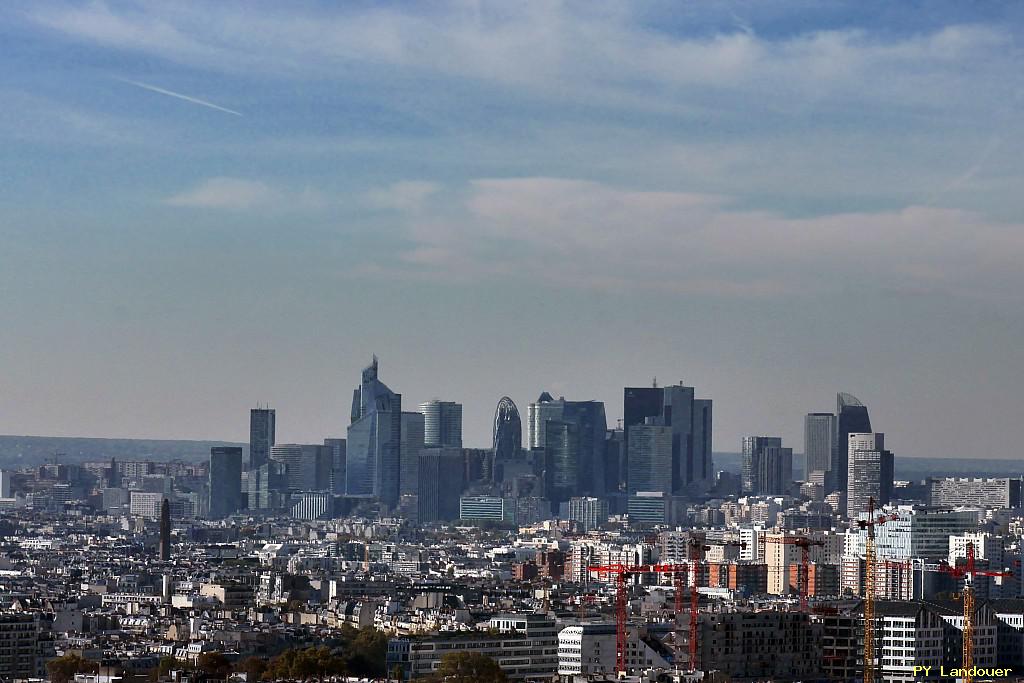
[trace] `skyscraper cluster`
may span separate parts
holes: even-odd
[[[684,384],[624,388],[621,426],[609,428],[603,401],[573,400],[543,392],[526,409],[526,444],[520,411],[510,397],[502,397],[495,408],[491,448],[468,448],[462,443],[463,407],[458,402],[434,399],[419,404],[417,411],[403,411],[402,397],[381,380],[376,356],[354,389],[346,438],[325,438],[322,444],[277,443],[276,411],[264,405],[251,410],[249,450],[221,446],[212,450],[209,471],[211,517],[224,517],[243,509],[266,513],[292,510],[297,515],[332,514],[367,507],[425,522],[444,521],[460,517],[459,495],[501,501],[501,520],[581,516],[586,509],[589,526],[594,509],[658,524],[677,519],[691,502],[703,500],[714,490],[728,494],[716,478],[712,456],[713,403]],[[893,455],[884,448],[884,435],[872,431],[866,406],[850,393],[838,393],[836,413],[807,413],[804,424],[805,481],[838,510],[854,515],[872,500],[880,506],[892,499]],[[742,442],[741,472],[733,491],[750,496],[798,496],[793,451],[778,436],[745,436]]]

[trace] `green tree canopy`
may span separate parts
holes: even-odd
[[[98,663],[84,658],[77,654],[66,654],[47,663],[46,666],[50,680],[54,683],[69,683],[77,673],[96,673],[98,670]]]
[[[442,658],[438,669],[433,676],[433,681],[449,683],[507,683],[507,677],[496,661],[489,657],[480,653],[456,652],[447,654]]]

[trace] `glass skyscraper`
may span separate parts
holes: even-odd
[[[712,401],[708,399],[695,399],[695,389],[681,384],[663,387],[628,387],[624,389],[624,412],[625,444],[627,456],[630,452],[631,428],[638,425],[644,425],[648,417],[658,418],[661,425],[672,428],[672,493],[693,493],[706,492],[713,485],[712,436]]]
[[[463,406],[455,402],[435,400],[420,404],[419,408],[424,418],[424,447],[432,448],[445,447],[462,447],[462,418]]]
[[[211,518],[217,519],[227,517],[242,508],[241,484],[242,462],[243,449],[239,447],[212,447],[211,452],[208,471],[209,479],[209,514]]]
[[[492,449],[495,462],[500,463],[519,459],[522,449],[522,427],[520,414],[513,400],[509,396],[504,396],[499,400],[495,412],[492,436]]]
[[[372,363],[362,371],[361,382],[358,388],[354,390],[350,424],[348,428],[346,450],[346,495],[378,499],[385,507],[392,509],[398,504],[400,491],[401,435],[401,395],[393,392],[378,378],[378,362],[375,355]]]
[[[858,399],[849,393],[839,392],[837,396],[837,425],[833,459],[835,476],[834,489],[845,493],[848,488],[848,441],[850,433],[871,433],[872,429],[867,407]]]
[[[249,451],[246,460],[243,464],[243,469],[248,470],[258,468],[269,461],[270,449],[276,444],[276,414],[274,409],[256,407],[250,411],[250,428]]]
[[[807,482],[820,484],[830,491],[834,487],[833,480],[835,476],[834,447],[836,436],[836,416],[831,413],[810,413],[805,416],[804,429],[805,476]]]
[[[604,495],[606,491],[606,472],[605,455],[607,424],[603,401],[568,401],[563,398],[554,401],[545,391],[536,403],[529,405],[530,437],[535,444],[532,448],[543,448],[547,498],[556,504],[581,495]],[[617,486],[617,482],[613,482],[613,491]]]

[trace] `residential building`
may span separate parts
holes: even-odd
[[[607,500],[594,497],[577,497],[569,500],[568,513],[568,518],[578,523],[584,532],[588,532],[597,529],[607,521],[609,513],[609,508]]]
[[[589,676],[601,674],[614,674],[617,660],[616,623],[589,623],[563,628],[558,635],[558,676]],[[642,636],[641,629],[631,628],[627,631],[626,665],[628,671],[640,671],[659,668],[668,669],[672,666],[662,654],[663,648],[655,649],[653,639],[645,640]]]

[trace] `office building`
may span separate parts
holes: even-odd
[[[331,491],[336,494],[344,494],[345,490],[346,446],[346,440],[342,438],[325,438],[324,444],[330,452],[330,456],[332,465],[331,484]]]
[[[672,474],[671,489],[673,493],[703,493],[708,491],[714,483],[714,475],[712,457],[712,400],[695,398],[695,389],[681,384],[663,387],[628,387],[624,389],[624,420],[626,453],[628,457],[634,427],[649,424],[647,418],[657,418],[659,424],[671,428],[672,438]],[[632,462],[627,467],[632,470]]]
[[[462,418],[463,406],[459,403],[434,399],[420,404],[419,409],[424,419],[424,447],[434,448],[445,447],[462,447]]]
[[[884,449],[884,433],[851,433],[848,437],[848,461],[847,517],[853,517],[862,511],[866,511],[872,498],[876,507],[890,503],[892,494],[894,477],[894,461],[892,453]]]
[[[495,661],[510,680],[550,680],[558,668],[558,629],[554,619],[544,614],[510,614],[492,616],[487,630],[394,638],[389,641],[386,661],[388,670],[399,668],[411,679],[420,679],[433,675],[439,666],[442,658],[448,654],[465,652],[483,655]]]
[[[792,450],[782,447],[781,437],[757,436],[743,437],[742,445],[741,484],[743,494],[766,495],[781,494],[787,492],[792,479]]]
[[[11,498],[13,493],[12,484],[11,471],[0,470],[0,498]]]
[[[648,524],[654,525],[667,523],[669,519],[670,507],[670,497],[661,491],[639,491],[629,496],[627,502],[627,513],[631,523]]]
[[[929,500],[932,505],[952,507],[959,506],[976,506],[988,509],[1016,509],[1021,507],[1022,480],[1017,478],[939,478],[929,480]]]
[[[161,505],[158,553],[160,561],[169,561],[171,557],[171,533],[170,504],[168,499],[164,498]]]
[[[216,519],[226,517],[241,509],[242,505],[241,483],[242,461],[243,448],[238,447],[212,447],[208,470],[209,481],[209,517]]]
[[[288,489],[287,469],[285,464],[274,460],[271,460],[260,467],[249,471],[247,479],[248,493],[248,506],[250,510],[276,510],[282,507],[287,497]]]
[[[607,428],[604,403],[596,401],[568,401],[563,398],[554,400],[545,391],[537,402],[529,406],[530,431],[533,448],[544,449],[545,496],[556,506],[577,495],[602,495],[606,494],[605,471],[605,443]]]
[[[132,516],[137,516],[152,519],[159,519],[161,512],[162,503],[166,500],[166,494],[160,492],[130,491],[130,496],[129,511]]]
[[[975,532],[978,526],[978,515],[976,510],[970,509],[957,510],[925,507],[901,506],[888,508],[877,513],[895,517],[875,528],[877,553],[879,557],[892,560],[903,560],[919,558],[932,562],[939,562],[948,559],[950,537]],[[846,556],[863,557],[866,531],[855,528],[848,534]],[[867,512],[857,512],[851,519],[864,519]]]
[[[568,519],[578,523],[584,533],[598,529],[608,521],[609,511],[608,501],[594,497],[576,497],[569,500],[568,509]]]
[[[510,461],[519,460],[522,450],[522,428],[520,414],[513,400],[509,396],[505,396],[500,399],[495,411],[492,434],[492,448],[493,460],[497,463],[499,468]],[[499,471],[495,473],[500,480],[502,473]]]
[[[470,496],[462,496],[459,500],[460,511],[458,516],[461,520],[473,522],[501,522],[516,523],[516,500],[494,496],[478,495]]]
[[[425,447],[425,426],[427,413],[403,412],[401,416],[401,430],[400,449],[401,453],[400,474],[400,494],[405,495],[417,495],[417,490],[419,459]],[[460,423],[461,426],[461,406],[458,406]],[[422,404],[421,409],[432,404]]]
[[[835,450],[837,422],[835,415],[830,413],[810,413],[805,416],[804,429],[805,478],[807,482],[815,483],[826,487],[826,491],[832,490],[835,465],[833,461]]]
[[[671,495],[673,478],[673,432],[671,427],[654,423],[659,418],[648,418],[648,423],[635,425],[629,428],[630,437],[627,456],[628,468],[626,472],[628,493],[634,493],[641,491],[659,491]]]
[[[250,430],[249,449],[244,466],[245,471],[257,468],[269,461],[271,448],[276,444],[276,414],[274,409],[256,407],[250,411]]]
[[[271,460],[285,465],[288,491],[331,491],[334,454],[332,447],[318,444],[281,444],[271,447]]]
[[[293,518],[304,520],[328,519],[333,517],[334,507],[333,508],[334,496],[328,491],[308,491],[301,494],[292,506],[290,513]]]
[[[460,515],[460,496],[464,487],[464,469],[461,448],[438,448],[436,449],[424,449],[417,461],[418,473],[417,518],[420,523],[428,523],[458,519]]]
[[[849,452],[848,448],[849,434],[854,433],[871,433],[872,429],[867,407],[857,398],[848,393],[841,392],[837,394],[836,431],[833,460],[835,474],[833,483],[834,489],[845,493],[848,489],[848,481],[849,471],[848,458]]]
[[[346,492],[348,496],[375,498],[387,509],[395,509],[400,495],[401,431],[401,394],[392,392],[378,377],[378,361],[374,355],[371,365],[362,371],[360,386],[354,391],[351,415],[351,423],[348,429],[346,455]]]

